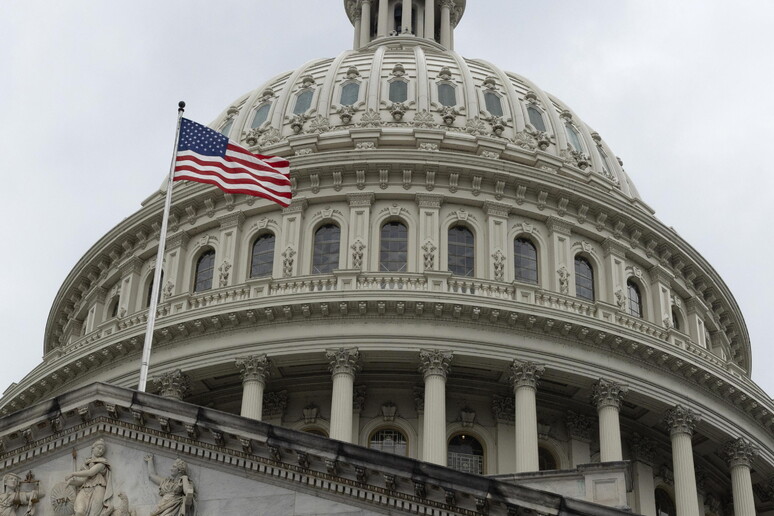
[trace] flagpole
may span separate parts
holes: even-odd
[[[173,180],[176,157],[180,134],[181,121],[186,102],[180,101],[178,105],[178,114],[177,127],[175,135],[173,154],[167,181],[166,197],[159,236],[159,241],[151,294],[150,305],[148,311],[146,331],[143,349],[138,390],[144,392],[146,388],[151,348],[159,297],[161,278],[163,271],[163,262],[165,250],[167,228],[172,196]]]

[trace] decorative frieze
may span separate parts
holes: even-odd
[[[264,354],[259,355],[251,355],[235,359],[236,366],[240,369],[243,382],[252,381],[256,381],[265,384],[270,375],[271,360]]]
[[[751,469],[753,462],[759,453],[759,449],[744,438],[738,438],[738,439],[727,442],[722,449],[723,455],[729,467],[732,468],[736,466],[744,466]]]
[[[657,443],[656,441],[650,438],[634,433],[630,439],[629,446],[632,459],[639,461],[652,466],[655,462],[656,457]]]
[[[528,361],[521,361],[514,359],[510,367],[511,374],[509,378],[515,390],[525,386],[536,390],[539,380],[545,372],[545,367],[534,362]]]
[[[628,392],[628,388],[616,382],[600,379],[594,385],[592,391],[592,401],[598,409],[608,406],[610,406],[620,410],[622,400]]]
[[[421,350],[419,355],[420,363],[419,369],[423,374],[425,378],[432,375],[439,375],[445,378],[450,370],[450,363],[453,357],[453,352],[446,350]]]
[[[365,405],[367,385],[355,385],[353,389],[353,412],[358,413],[362,411]]]
[[[593,430],[596,422],[594,418],[584,415],[568,411],[565,422],[569,436],[573,439],[577,439],[587,441],[591,440]]]
[[[190,378],[178,368],[176,370],[162,374],[152,380],[159,388],[159,394],[164,397],[180,400],[190,392]]]
[[[360,356],[357,348],[341,348],[337,349],[331,349],[326,351],[326,356],[330,363],[329,368],[333,376],[341,374],[355,375],[360,368],[359,363],[358,364]]]
[[[287,407],[288,397],[287,390],[268,392],[264,394],[262,412],[262,417],[265,418],[280,417],[284,416],[285,411]]]
[[[664,421],[672,436],[673,435],[679,433],[685,433],[692,437],[692,435],[696,425],[700,420],[699,415],[689,408],[684,407],[680,405],[677,405],[665,413]]]
[[[492,412],[494,417],[498,423],[513,423],[515,418],[515,412],[514,397],[508,396],[494,395],[492,399]]]

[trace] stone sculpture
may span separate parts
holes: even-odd
[[[69,485],[75,487],[77,492],[73,506],[74,516],[102,516],[103,512],[107,512],[112,510],[111,502],[113,497],[112,483],[110,478],[111,468],[105,456],[106,448],[105,442],[99,438],[92,446],[92,453],[80,470],[66,476],[64,481]]]
[[[157,506],[152,510],[149,516],[189,516],[193,515],[194,485],[187,475],[187,464],[181,459],[174,460],[171,470],[171,475],[165,478],[157,475],[155,469],[152,455],[146,455],[145,460],[148,465],[148,473],[150,480],[159,486],[159,493],[161,500]]]
[[[36,488],[31,491],[21,492],[21,485],[24,481],[17,475],[13,473],[9,473],[3,476],[3,492],[0,496],[0,516],[15,516],[19,507],[23,505],[27,505],[27,509],[24,514],[30,516],[34,514],[34,504],[38,502],[39,496],[37,485],[37,481],[28,480],[29,483],[34,483]],[[30,472],[29,479],[33,478]]]

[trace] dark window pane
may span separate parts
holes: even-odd
[[[233,119],[231,119],[224,125],[220,132],[225,136],[229,136],[230,131],[233,124]]]
[[[382,429],[374,433],[369,440],[369,448],[374,449],[388,453],[399,455],[407,456],[407,440],[404,434],[398,430],[394,429]]]
[[[472,232],[463,226],[456,226],[449,229],[448,236],[448,268],[454,275],[469,276],[474,276],[474,238]]]
[[[387,272],[405,272],[407,267],[407,229],[405,225],[399,222],[388,222],[381,228],[381,237],[380,260],[379,270]]]
[[[634,282],[630,280],[627,283],[628,307],[628,311],[630,315],[637,317],[642,317],[642,311],[640,291],[638,287]]]
[[[574,127],[568,124],[565,125],[565,126],[568,139],[570,144],[574,149],[575,151],[580,152],[582,151],[582,147],[579,135]]]
[[[480,442],[472,436],[465,434],[455,436],[449,441],[447,451],[447,463],[449,468],[468,473],[479,474],[483,474],[483,463],[484,449]]]
[[[198,292],[210,289],[212,288],[213,276],[214,272],[215,254],[214,250],[210,250],[202,254],[197,263],[196,270],[194,291]]]
[[[503,116],[503,112],[501,100],[496,94],[487,91],[484,95],[486,107],[487,110],[491,115],[499,117]]]
[[[672,318],[674,329],[680,331],[681,329],[681,320],[678,312],[673,308],[672,311]]]
[[[355,83],[348,83],[342,87],[340,103],[342,105],[353,105],[358,100],[359,88],[359,84]]]
[[[273,267],[275,240],[274,234],[265,234],[258,237],[255,241],[252,248],[251,265],[250,277],[259,277],[272,275]]]
[[[536,284],[538,283],[537,266],[537,254],[535,246],[529,240],[522,238],[517,238],[514,243],[515,280]]]
[[[539,131],[546,132],[546,128],[543,117],[542,113],[537,109],[533,107],[528,107],[527,109],[530,122],[531,125],[535,127]]]
[[[257,109],[252,123],[250,128],[257,128],[267,120],[268,115],[270,108],[270,104],[265,104]]]
[[[294,114],[300,114],[306,112],[311,106],[313,94],[312,90],[307,90],[298,95],[293,111]]]
[[[589,262],[584,258],[579,256],[575,258],[575,273],[576,295],[579,298],[594,301],[594,287],[593,270]]]
[[[389,100],[393,102],[405,102],[407,99],[407,83],[401,80],[397,80],[390,83],[389,90]]]
[[[448,84],[438,84],[438,90],[439,102],[444,106],[455,106],[457,102],[456,101],[456,94],[455,89],[452,85]]]
[[[152,270],[149,276],[149,280],[147,290],[145,306],[149,307],[151,303],[152,292],[153,286],[153,282],[155,271],[156,270]],[[163,289],[163,284],[164,274],[163,270],[161,271],[160,286],[159,291],[157,297],[157,302],[161,302],[161,293]]]
[[[539,471],[543,471],[552,470],[558,469],[557,461],[551,452],[546,449],[542,447],[538,447],[538,453]]]
[[[673,501],[668,493],[659,487],[655,492],[656,512],[657,516],[676,516],[677,512]]]
[[[322,274],[329,273],[338,268],[339,264],[339,259],[340,229],[337,225],[329,224],[321,227],[315,232],[312,271],[313,274]]]
[[[599,155],[602,165],[603,174],[609,177],[611,174],[609,169],[607,157],[605,153],[601,147],[597,146],[597,151]]]

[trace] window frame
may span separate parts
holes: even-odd
[[[409,227],[403,220],[397,219],[391,219],[383,222],[380,227],[379,232],[379,255],[378,272],[385,272],[404,273],[408,271],[409,247]],[[384,248],[385,239],[384,230],[388,225],[399,225],[403,227],[405,239],[403,240],[404,248],[402,251],[395,251]],[[397,260],[384,260],[385,253],[402,253],[403,257],[402,266],[396,270],[385,267],[385,263],[401,263]],[[393,238],[388,238],[387,242],[400,242],[400,240]]]
[[[342,231],[341,226],[338,222],[332,221],[326,221],[317,226],[312,235],[312,249],[311,268],[310,272],[312,275],[325,274],[330,274],[341,267],[341,259],[342,255],[341,250],[341,245]],[[338,229],[338,239],[335,246],[335,250],[337,258],[336,265],[329,270],[323,270],[317,269],[316,260],[318,256],[317,248],[318,244],[317,236],[324,228],[334,227]],[[333,242],[327,241],[321,243],[321,245],[329,245]],[[319,264],[327,267],[333,263]]]
[[[214,248],[208,247],[198,253],[197,259],[195,261],[193,280],[193,287],[192,289],[194,293],[199,293],[214,289],[213,288],[215,275],[215,262],[217,254]],[[199,288],[199,283],[205,280],[200,279],[200,273],[210,271],[209,286],[205,288]],[[204,258],[212,255],[212,267],[203,271],[199,270]]]
[[[270,119],[272,105],[272,101],[266,101],[259,104],[254,108],[250,127],[252,129],[258,129],[268,122]],[[255,121],[258,115],[258,113],[262,108],[266,108],[266,116],[263,121],[256,125]]]
[[[537,285],[540,283],[540,271],[538,247],[532,239],[524,235],[518,235],[513,240],[513,265],[514,281],[517,281]],[[524,255],[520,255],[517,251],[517,242],[523,242],[529,244],[534,251],[534,281],[525,278],[520,275],[518,271],[521,269],[526,271],[526,267],[519,267],[520,259]]]
[[[596,301],[596,290],[594,265],[590,259],[578,253],[574,258],[575,287],[575,297],[592,303]],[[578,263],[584,263],[589,266],[590,276],[583,276],[579,274],[578,267]],[[579,285],[585,290],[591,290],[591,297],[579,294]],[[580,283],[580,278],[589,278],[590,288],[586,285]]]
[[[628,277],[626,285],[627,289],[626,312],[630,316],[644,319],[644,298],[642,294],[643,288],[633,279]],[[636,301],[634,298],[636,294]]]
[[[252,242],[250,246],[250,257],[248,273],[248,277],[252,279],[269,277],[273,277],[277,238],[275,233],[271,231],[261,231],[252,238]],[[258,245],[259,241],[270,237],[273,239],[271,250],[270,252],[264,251],[258,254],[262,255],[266,255],[270,254],[271,258],[269,262],[263,262],[264,265],[268,264],[270,272],[262,274],[254,274],[256,255],[256,245]]]
[[[532,127],[537,131],[547,133],[548,131],[548,127],[546,124],[545,112],[535,104],[529,104],[526,106],[527,116],[527,120]],[[531,115],[531,110],[535,112],[540,118],[543,128],[537,127],[533,122]]]
[[[489,113],[491,116],[500,118],[505,116],[505,110],[503,106],[503,96],[496,91],[491,89],[486,89],[482,93],[484,106],[487,113]],[[500,112],[499,113],[491,112],[489,104],[487,100],[490,96],[496,99],[498,103]]]
[[[454,223],[447,228],[446,233],[446,256],[447,270],[453,273],[453,275],[463,277],[476,277],[476,237],[474,232],[468,225],[460,223]],[[470,256],[472,263],[470,268],[465,268],[466,272],[464,274],[460,274],[452,270],[451,260],[453,256],[451,252],[452,245],[454,245],[472,249]],[[469,245],[463,242],[452,242],[450,237],[453,231],[458,228],[466,230],[471,235],[471,244]],[[464,259],[469,257],[464,255],[460,257]],[[456,258],[459,255],[455,254]]]

